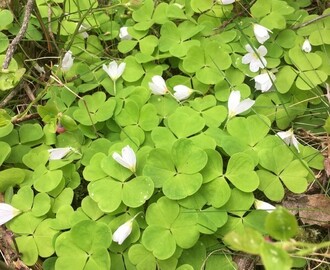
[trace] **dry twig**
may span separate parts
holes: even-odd
[[[31,14],[33,8],[34,2],[34,0],[28,0],[26,6],[25,12],[22,25],[17,36],[13,39],[11,43],[8,47],[6,54],[5,59],[2,66],[2,69],[5,70],[7,69],[15,51],[17,46],[24,36],[26,32]]]

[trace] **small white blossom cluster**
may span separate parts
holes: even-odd
[[[152,77],[151,82],[149,82],[149,87],[154,95],[164,95],[169,92],[168,88],[167,88],[165,80],[160,76],[156,75]],[[174,92],[173,96],[178,102],[182,101],[190,97],[190,96],[194,91],[194,90],[184,85],[177,85],[173,87]]]
[[[260,45],[259,48],[255,48],[248,44],[245,47],[248,52],[247,54],[243,56],[242,61],[243,64],[249,64],[249,68],[251,72],[257,72],[261,69],[265,69],[267,64],[265,57],[267,53],[267,49],[264,45]],[[256,90],[259,90],[263,92],[267,92],[272,88],[273,84],[276,79],[275,75],[270,71],[265,70],[258,75],[254,76]],[[260,44],[264,44],[270,37],[271,30],[259,24],[253,24],[253,31],[255,36],[257,40]]]

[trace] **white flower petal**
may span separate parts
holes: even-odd
[[[131,219],[120,226],[117,229],[113,234],[112,239],[113,241],[118,243],[120,245],[124,242],[126,238],[130,235],[132,231],[132,227],[134,219],[133,217],[132,219]]]
[[[298,143],[299,145],[298,141],[294,135],[293,133],[292,135],[291,142],[294,147],[296,148],[298,153],[300,153],[299,147]]]
[[[235,0],[220,0],[223,5],[227,5],[231,4],[235,2]]]
[[[285,139],[290,137],[291,135],[290,131],[280,131],[282,132],[277,132],[277,136],[278,136],[282,139],[284,140]]]
[[[255,82],[255,86],[256,90],[261,90],[262,92],[266,92],[271,89],[272,85],[273,87],[273,82],[274,82],[276,78],[274,74],[271,72],[267,72],[269,73],[263,73],[258,75],[254,77]]]
[[[257,49],[258,54],[262,57],[266,55],[268,51],[266,47],[262,45]]]
[[[103,69],[109,76],[113,81],[116,81],[123,73],[125,69],[126,65],[126,63],[122,63],[118,66],[117,62],[115,61],[110,61],[108,68],[104,63],[102,67]]]
[[[249,68],[251,72],[255,72],[259,71],[259,70],[261,66],[260,64],[262,63],[259,61],[251,61],[249,67]]]
[[[108,73],[113,81],[116,81],[118,79],[117,75],[118,65],[116,61],[113,61],[109,63],[108,72]]]
[[[265,68],[267,64],[267,62],[265,58],[262,56],[265,56],[267,53],[267,49],[262,44],[257,50],[256,48],[256,53],[248,43],[245,47],[248,52],[248,53],[243,56],[242,61],[243,64],[249,64],[249,67],[252,72],[256,72],[261,68]]]
[[[59,160],[66,156],[69,152],[73,151],[73,148],[71,147],[66,147],[64,148],[59,148],[49,149],[48,151],[50,155],[49,158],[49,160]]]
[[[303,44],[302,46],[302,50],[307,53],[311,52],[312,48],[312,47],[308,39],[306,39]]]
[[[245,47],[246,50],[250,53],[254,53],[254,51],[250,44],[246,44]]]
[[[80,34],[81,34],[84,39],[88,38],[89,36],[89,34],[85,31],[89,28],[86,27],[82,24],[81,24],[78,30]]]
[[[298,153],[300,152],[299,148],[299,144],[297,139],[295,137],[292,129],[287,130],[289,131],[285,131],[277,132],[276,135],[278,136],[288,145],[292,145],[297,149]]]
[[[133,172],[135,172],[136,168],[136,157],[135,153],[131,147],[127,145],[127,146],[122,149],[121,154],[123,155],[120,155],[116,152],[114,152],[112,156],[114,160],[124,167],[132,171]]]
[[[239,104],[241,96],[241,95],[240,91],[232,91],[228,99],[228,107],[229,117],[235,116],[236,114],[236,109]]]
[[[248,98],[240,102],[240,100],[241,96],[240,91],[232,91],[229,97],[228,102],[228,118],[231,118],[238,114],[239,114],[251,108],[255,102],[255,101]]]
[[[158,75],[156,75],[152,77],[152,82],[150,82],[148,83],[149,87],[154,95],[163,95],[167,93],[168,89],[167,89],[165,80],[160,76]]]
[[[61,67],[62,71],[66,71],[70,70],[73,64],[74,58],[72,57],[72,53],[70,50],[66,52],[63,58],[61,63]]]
[[[267,40],[270,38],[269,32],[271,32],[272,31],[263,26],[258,24],[254,24],[253,27],[254,32],[256,39],[257,37],[258,42],[262,44]]]
[[[240,102],[238,106],[236,108],[236,114],[239,114],[243,112],[248,110],[254,105],[255,101],[248,98],[249,99],[246,99]]]
[[[173,94],[175,98],[179,101],[186,99],[192,94],[193,90],[190,88],[184,85],[177,85],[172,89],[176,92]]]
[[[122,62],[124,63],[119,64],[119,66],[117,70],[117,78],[121,77],[126,67],[126,63]]]
[[[121,27],[119,32],[119,36],[121,40],[131,40],[132,38],[128,32],[128,27],[124,26],[125,27]]]
[[[253,59],[253,54],[249,53],[245,54],[242,58],[242,63],[245,64],[249,64]]]
[[[265,210],[270,213],[274,210],[276,209],[276,207],[266,202],[259,200],[255,199],[254,205],[256,209],[261,210]]]
[[[16,216],[21,213],[21,211],[8,204],[4,203],[0,203],[0,225],[2,225],[4,224],[15,217]]]

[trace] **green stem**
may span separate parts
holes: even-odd
[[[116,96],[116,80],[113,81],[114,91],[114,96]]]
[[[326,242],[323,242],[318,244],[314,244],[301,242],[296,242],[295,244],[296,246],[300,246],[304,248],[304,249],[297,252],[296,255],[301,256],[309,255],[316,251],[317,250],[322,248],[326,248],[330,247],[330,241]]]

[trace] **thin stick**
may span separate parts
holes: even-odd
[[[6,70],[8,67],[15,51],[17,46],[24,36],[26,32],[31,14],[33,8],[34,2],[34,0],[28,0],[26,6],[25,12],[22,25],[17,35],[12,41],[7,50],[4,62],[3,61],[2,69]]]
[[[0,102],[0,108],[4,108],[9,102],[11,100],[16,96],[21,89],[21,84],[19,84]]]
[[[19,118],[14,118],[11,120],[12,124],[16,124],[26,121],[34,119],[38,119],[41,118],[39,114],[38,113],[34,113],[32,114],[24,115],[23,117]]]
[[[315,18],[305,22],[299,25],[292,27],[293,30],[298,29],[313,23],[320,20],[325,18],[329,16],[330,16],[330,13],[322,15],[321,15]]]

